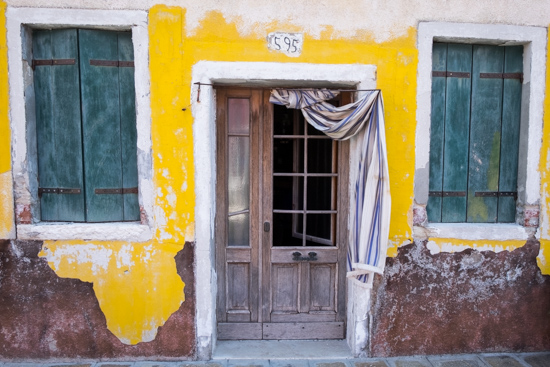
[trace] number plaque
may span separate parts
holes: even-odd
[[[299,33],[294,33],[274,32],[269,34],[267,38],[268,44],[268,48],[272,50],[286,54],[287,56],[296,57],[300,55],[302,51],[303,41],[303,34]]]

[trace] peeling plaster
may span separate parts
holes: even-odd
[[[161,244],[153,242],[141,244],[133,244],[121,242],[46,241],[39,255],[47,260],[50,267],[62,278],[74,278],[93,283],[95,293],[106,319],[108,329],[125,344],[133,344],[154,340],[159,326],[163,325],[171,314],[177,311],[184,299],[184,284],[178,275],[174,258],[182,246],[165,243]]]

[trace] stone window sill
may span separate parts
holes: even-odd
[[[17,225],[17,238],[23,240],[87,240],[141,242],[147,241],[152,238],[152,231],[149,226],[137,222],[119,223],[70,223],[50,222],[52,223],[24,224]]]
[[[508,224],[500,223],[496,224],[486,223],[429,223],[424,226],[417,225],[413,226],[413,235],[415,240],[424,240],[432,238],[443,238],[469,240],[494,240],[498,241],[515,240],[526,240],[531,237],[535,236],[537,227],[526,227],[513,223]]]

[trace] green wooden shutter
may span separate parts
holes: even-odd
[[[472,59],[472,46],[463,44],[449,44],[447,62],[447,83],[445,105],[446,110],[445,117],[444,148],[443,192],[442,205],[442,222],[465,222],[466,200],[465,194],[468,180],[468,150],[470,98],[471,80],[470,76]]]
[[[522,87],[521,78],[504,78],[501,146],[500,174],[499,181],[499,192],[517,192],[518,157],[519,153],[519,142],[521,114],[521,103]],[[505,47],[504,73],[522,73],[523,69],[523,46]],[[514,222],[516,211],[516,198],[512,196],[500,196],[498,204],[498,222]]]
[[[133,62],[134,58],[133,51],[133,46],[130,32],[118,32],[118,45],[119,61],[128,61],[132,64],[122,64],[119,68],[120,92],[121,136],[122,160],[122,173],[123,187],[126,193],[123,195],[124,205],[123,216],[125,221],[136,221],[140,219],[140,213],[137,190],[138,184],[137,159],[137,137],[136,120],[134,71]]]
[[[41,221],[85,221],[82,157],[80,104],[77,34],[76,29],[63,29],[65,30],[37,31],[33,33],[33,58],[35,62],[34,79],[36,114],[38,173],[39,177],[41,212]],[[74,60],[74,64],[56,64],[54,60],[70,60]],[[80,190],[80,193],[63,193],[58,189],[67,189]],[[47,65],[47,60],[53,60],[51,65]]]
[[[468,205],[467,222],[497,222],[497,206],[498,198],[489,196],[476,196],[483,192],[498,192],[500,155],[503,80],[499,78],[481,78],[480,73],[503,73],[504,48],[496,46],[474,45],[471,123],[470,156],[469,164]]]
[[[445,44],[434,43],[433,54],[432,103],[430,154],[430,194],[427,208],[429,222],[511,222],[515,221],[515,214],[521,97],[521,80],[519,76],[523,68],[521,46],[503,47],[483,45]]]
[[[135,106],[135,96],[133,82],[133,68],[125,66],[118,67],[119,52],[124,59],[133,59],[130,35],[122,35],[118,32],[91,30],[79,30],[79,36],[81,79],[83,137],[86,192],[87,218],[88,222],[101,222],[131,220],[139,220],[139,210],[136,193],[124,193],[120,191],[127,185],[133,188],[137,188]],[[124,196],[128,196],[126,207]]]
[[[444,134],[446,77],[442,73],[446,72],[447,56],[447,44],[434,43],[433,48],[433,70],[441,73],[432,75],[431,114],[430,147],[429,190],[431,194],[428,199],[427,211],[429,222],[441,222],[442,206],[442,196],[438,194],[443,191],[443,144]]]

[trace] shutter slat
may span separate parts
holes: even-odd
[[[517,191],[517,180],[520,126],[521,99],[522,87],[520,79],[504,79],[503,84],[503,104],[502,127],[501,152],[499,186],[499,191],[504,191],[513,192]],[[523,70],[523,46],[505,47],[504,73],[521,73]],[[512,196],[504,197],[500,196],[498,200],[498,222],[514,222],[516,213],[516,199]]]
[[[123,189],[134,188],[138,186],[137,158],[137,139],[136,120],[135,101],[134,68],[130,66],[128,67],[123,66],[118,68],[120,84],[120,105],[121,127],[122,170]],[[124,206],[123,217],[125,221],[136,221],[140,219],[140,212],[137,192],[131,192],[123,195]],[[120,32],[118,35],[118,61],[134,61],[132,40],[130,32]],[[121,63],[124,65],[129,63]]]
[[[456,192],[466,191],[467,187],[468,152],[470,105],[471,77],[465,75],[461,77],[448,77],[446,88],[446,108],[444,138],[443,183],[443,191]],[[447,72],[471,73],[472,46],[461,44],[448,44]],[[464,222],[466,218],[466,196],[448,196],[442,198],[442,222]]]
[[[430,139],[430,151],[429,192],[442,192],[443,162],[443,144],[444,132],[445,110],[445,92],[446,80],[445,76],[432,76],[431,116]],[[437,43],[433,43],[433,71],[446,71],[447,55],[447,44]],[[431,222],[441,222],[441,210],[442,200],[441,196],[428,196],[427,210],[428,220]]]
[[[82,114],[87,215],[88,222],[123,221],[123,194],[96,194],[95,189],[118,189],[122,187],[122,171],[119,92],[119,79],[117,67],[100,66],[90,65],[90,59],[103,60],[118,60],[118,49],[117,32],[95,30],[79,30],[80,68],[81,74]]]
[[[500,162],[501,125],[503,80],[480,78],[480,73],[503,73],[504,48],[496,46],[474,45],[472,78],[472,103],[470,137],[470,149],[467,222],[497,222],[497,197],[475,196],[475,192],[492,191],[498,191]]]
[[[79,81],[79,75],[78,64],[60,64],[36,66],[34,73],[36,104],[37,152],[40,187],[81,189],[81,194],[45,193],[41,194],[41,221],[85,221],[83,184],[81,128]],[[37,31],[33,33],[33,58],[46,60],[57,59],[77,59],[77,33],[75,29],[63,29],[65,30]]]

